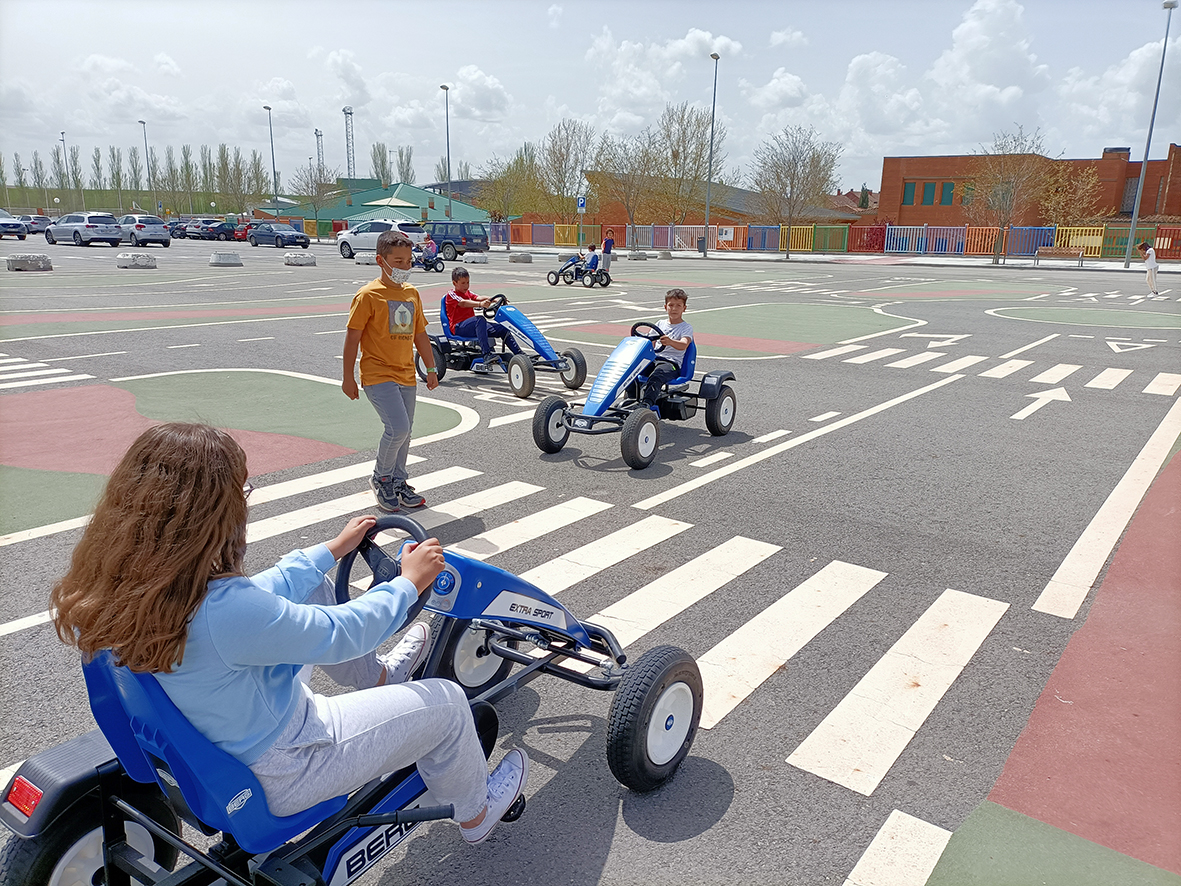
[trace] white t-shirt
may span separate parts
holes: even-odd
[[[1145,269],[1156,269],[1158,266],[1154,248],[1150,246],[1146,251],[1144,258]]]
[[[674,326],[665,318],[656,324],[666,336],[675,339],[691,338],[693,334],[693,329],[691,325],[683,320]],[[678,367],[682,365],[686,351],[668,346],[658,353],[660,358],[675,363]]]

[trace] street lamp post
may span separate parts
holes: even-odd
[[[270,140],[272,159],[273,207],[275,220],[278,220],[278,202],[277,198],[278,182],[275,160],[272,119],[271,115],[272,109],[270,105],[263,105],[264,109],[268,111],[268,126],[270,134]]]
[[[714,119],[716,107],[716,91],[719,54],[715,52],[709,56],[715,61],[713,88],[713,96],[711,104],[711,126],[710,137],[705,214],[705,249],[702,254],[708,256],[709,221],[712,184],[712,166],[714,142]]]
[[[159,203],[154,182],[154,177],[152,168],[151,157],[146,134],[146,121],[140,120],[136,122],[139,122],[143,128],[144,141],[145,145],[145,163],[149,178],[149,185],[153,194],[154,212],[161,212],[162,208]]]
[[[445,84],[439,87],[445,92],[445,115],[446,137],[446,155],[448,199],[447,218],[452,218],[452,196],[450,162],[449,133],[449,87]]]
[[[1128,236],[1125,257],[1124,267],[1129,268],[1136,232],[1145,180],[1148,167],[1149,151],[1163,74],[1172,10],[1178,7],[1178,0],[1163,0],[1162,8],[1167,10],[1165,37],[1163,42],[1160,67],[1148,130],[1146,144]]]

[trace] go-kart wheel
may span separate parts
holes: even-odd
[[[559,276],[557,271],[550,271],[547,275],[547,279],[548,283],[552,286],[556,286],[559,281]]]
[[[606,287],[610,285],[611,281],[611,275],[605,270],[600,270],[595,273],[596,283],[602,287]]]
[[[595,285],[596,279],[594,272],[588,272],[583,274],[581,281],[585,288],[591,288]]]
[[[633,410],[624,421],[621,437],[621,450],[624,461],[633,469],[644,469],[654,460],[659,444],[659,420],[653,411],[645,407]]]
[[[609,714],[607,741],[607,756],[610,769],[620,783],[637,792],[651,791],[670,779],[690,749],[698,727],[703,705],[703,685],[697,663],[686,651],[673,646],[665,645],[651,649],[628,667],[614,695]]]
[[[529,397],[534,390],[536,375],[534,367],[530,359],[523,354],[516,354],[508,361],[507,372],[508,380],[511,391],[516,396],[523,399]]]
[[[497,294],[490,298],[488,307],[482,308],[482,313],[485,319],[493,322],[496,318],[496,314],[500,307],[508,304],[508,298],[503,294]]]
[[[548,453],[557,453],[563,448],[570,435],[563,421],[568,404],[560,397],[553,395],[544,399],[538,406],[533,419],[532,428],[534,442],[541,451]]]
[[[446,373],[446,365],[438,345],[432,342],[431,349],[435,365],[437,372],[436,376],[438,381],[442,381]],[[428,377],[425,366],[420,355],[415,351],[415,361],[416,371],[420,379],[425,383]]]
[[[39,835],[27,840],[10,837],[0,851],[0,884],[11,886],[89,886],[104,882],[102,823],[88,804],[79,804],[70,810]],[[164,841],[154,837],[140,824],[132,822],[125,825],[130,846],[162,867],[171,870],[176,862],[179,852]],[[180,820],[161,795],[146,786],[142,791],[123,798],[131,805],[174,834],[180,834]]]
[[[729,385],[723,385],[717,397],[706,402],[705,419],[707,428],[712,435],[719,436],[729,433],[736,418],[736,394]]]
[[[406,532],[416,542],[425,541],[428,536],[426,530],[417,522],[398,513],[378,516],[376,523],[357,547],[343,556],[338,564],[334,587],[337,604],[351,600],[350,575],[353,564],[358,554],[366,561],[373,573],[369,587],[391,580],[401,574],[400,558],[391,557],[373,540],[377,534],[388,529],[396,529]],[[421,612],[431,594],[422,592],[411,604],[404,619],[404,624],[409,625]]]
[[[572,285],[576,280],[576,273],[572,270],[564,271],[561,276],[562,281],[567,285]]]
[[[339,250],[342,258],[347,259],[353,258],[354,252],[349,242],[345,241],[340,243]]]
[[[646,322],[640,322],[635,324],[631,327],[630,336],[644,338],[650,341],[657,341],[666,334],[659,327],[654,324]]]
[[[560,374],[561,380],[566,387],[573,390],[580,388],[585,381],[587,373],[587,366],[585,358],[577,348],[570,348],[562,352],[561,356],[567,360],[569,368]]]
[[[457,682],[469,698],[474,698],[506,678],[512,669],[513,662],[497,655],[487,647],[487,630],[471,630],[470,620],[456,620],[452,628],[451,635],[441,655],[439,667],[435,676]],[[447,622],[445,618],[436,616],[432,624]],[[517,648],[517,641],[505,641],[512,648]]]
[[[440,258],[436,258],[432,266],[433,271],[437,273],[442,273],[445,269],[444,261]]]

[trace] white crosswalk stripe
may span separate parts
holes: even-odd
[[[476,560],[483,560],[528,542],[609,508],[610,504],[583,497],[579,497],[546,509],[452,545],[450,549]]]

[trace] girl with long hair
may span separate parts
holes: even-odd
[[[415,596],[427,592],[445,562],[437,539],[404,548],[401,575],[339,606],[328,573],[340,557],[356,548],[376,522],[374,516],[353,517],[334,540],[286,555],[274,567],[251,577],[243,572],[249,490],[246,454],[228,433],[204,424],[168,423],[140,434],[113,472],[64,577],[52,588],[51,599],[58,636],[87,657],[109,648],[120,665],[153,675],[181,712],[210,741],[248,766],[259,779],[273,815],[287,816],[356,789],[376,777],[415,763],[437,801],[453,804],[465,841],[480,843],[524,788],[529,761],[521,750],[510,751],[489,775],[465,694],[455,683],[438,679],[406,682],[428,652],[426,625],[414,624],[391,652],[379,657],[375,650],[399,629]],[[329,697],[313,693],[305,681],[313,663],[355,691]]]

